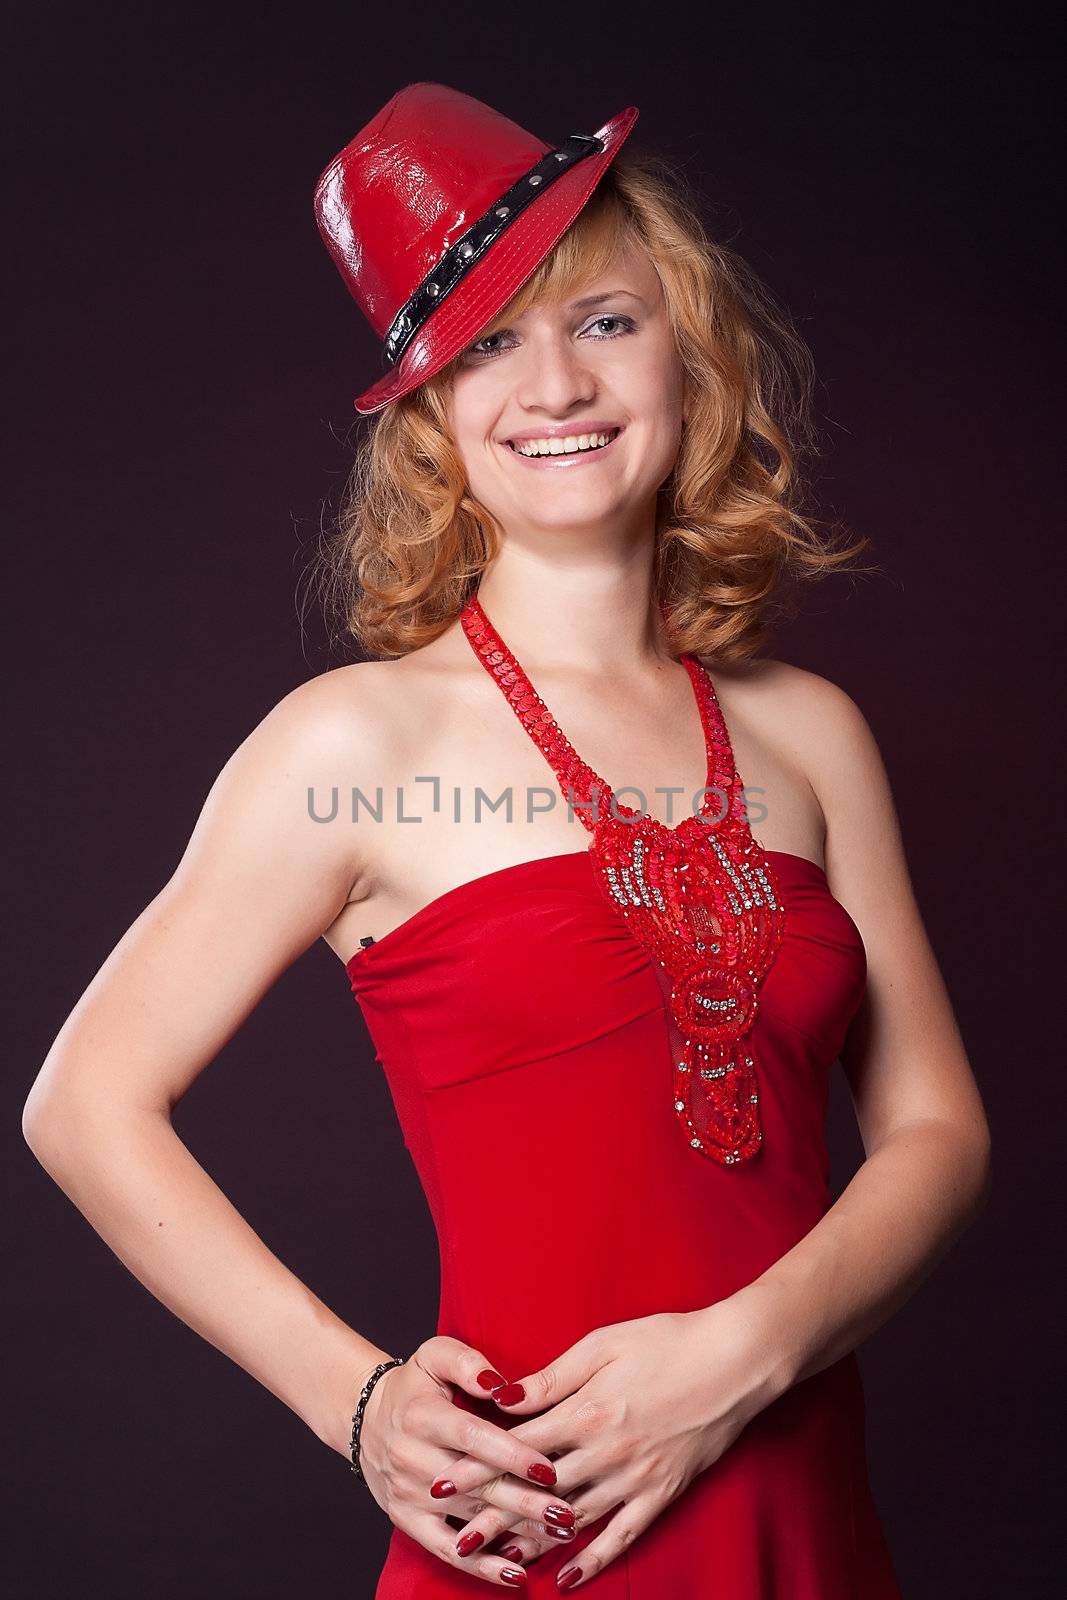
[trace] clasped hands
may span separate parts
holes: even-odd
[[[753,1417],[789,1386],[779,1318],[765,1286],[754,1285],[695,1313],[661,1313],[594,1329],[547,1366],[500,1389],[503,1380],[479,1350],[446,1335],[427,1339],[404,1365],[387,1371],[372,1391],[364,1417],[360,1462],[369,1487],[392,1521],[446,1562],[492,1583],[524,1587],[523,1560],[532,1559],[614,1510],[604,1526],[557,1580],[568,1593],[605,1568],[706,1468],[719,1458]],[[505,1430],[452,1404],[452,1385],[483,1400],[492,1387],[507,1400],[518,1383],[525,1395],[500,1410],[529,1420]],[[509,1535],[499,1554],[485,1554],[489,1542]],[[447,1516],[467,1519],[460,1532],[449,1527]]]

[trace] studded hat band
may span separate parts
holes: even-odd
[[[384,354],[390,365],[397,362],[412,339],[433,311],[524,209],[552,183],[579,160],[604,148],[602,141],[595,136],[572,134],[563,145],[548,152],[454,242],[396,315],[384,342]]]

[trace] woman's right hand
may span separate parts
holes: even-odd
[[[393,1523],[451,1566],[493,1582],[513,1587],[525,1585],[525,1570],[515,1561],[476,1550],[463,1556],[457,1548],[457,1532],[445,1521],[449,1515],[468,1521],[489,1504],[507,1511],[514,1532],[525,1532],[515,1522],[527,1521],[531,1535],[566,1540],[575,1526],[574,1508],[537,1485],[553,1483],[557,1474],[549,1458],[524,1444],[507,1430],[453,1404],[453,1387],[482,1399],[504,1380],[481,1351],[453,1337],[438,1334],[423,1342],[406,1362],[389,1370],[375,1383],[364,1410],[360,1436],[360,1466],[369,1490]],[[447,1480],[451,1464],[471,1453],[502,1472],[475,1494],[431,1495],[430,1485]]]

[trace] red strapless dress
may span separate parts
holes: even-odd
[[[812,1229],[830,1206],[824,1127],[829,1075],[867,981],[864,942],[818,865],[801,856],[762,849],[749,831],[728,737],[710,678],[696,658],[685,656],[708,744],[708,790],[702,810],[673,829],[629,811],[576,755],[474,597],[461,615],[468,638],[552,766],[593,837],[589,848],[507,866],[450,889],[353,957],[347,967],[435,1223],[442,1258],[438,1332],[472,1343],[509,1378],[538,1369],[593,1328],[660,1312],[698,1310],[748,1285]],[[578,1587],[611,1600],[901,1600],[866,1470],[863,1388],[852,1354],[782,1394],[602,1573]],[[374,1600],[439,1600],[483,1595],[493,1586],[448,1566],[396,1527]],[[554,1578],[606,1524],[609,1513],[530,1564],[524,1591],[535,1600],[559,1594]],[[579,1252],[575,1264],[516,1265],[515,1239],[540,1236],[551,1216],[564,1217]],[[510,1420],[492,1403],[456,1392],[454,1403],[506,1427]],[[580,808],[598,792],[597,814]]]

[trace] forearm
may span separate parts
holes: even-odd
[[[779,1392],[828,1366],[856,1347],[903,1305],[982,1207],[989,1184],[988,1147],[972,1135],[943,1122],[923,1121],[900,1128],[866,1159],[840,1197],[809,1233],[742,1292],[756,1311],[773,1347],[777,1373],[774,1389]]]
[[[55,1106],[25,1134],[37,1158],[116,1255],[159,1301],[290,1407],[330,1448],[346,1452],[349,1422],[365,1377],[387,1354],[343,1323],[273,1254],[183,1144],[164,1113],[109,1105],[93,1110]]]

